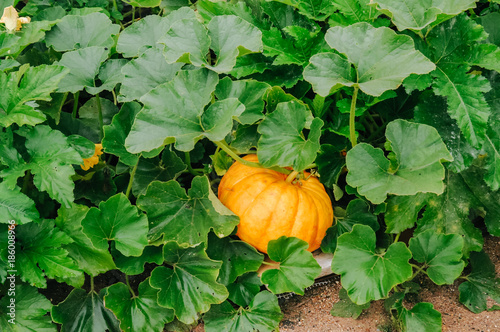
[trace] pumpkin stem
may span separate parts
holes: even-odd
[[[300,172],[294,171],[288,175],[285,181],[288,183],[292,183],[292,181],[296,179],[296,178],[299,173]]]

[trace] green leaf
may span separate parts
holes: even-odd
[[[375,28],[367,23],[359,23],[346,27],[333,27],[328,30],[325,36],[326,41],[332,48],[346,56],[347,60],[333,53],[322,53],[312,56],[309,64],[304,71],[304,78],[313,85],[314,92],[326,97],[334,86],[338,84],[349,86],[358,85],[361,90],[367,94],[374,96],[380,96],[384,91],[396,89],[406,77],[413,73],[420,74],[425,74],[435,69],[435,65],[418,51],[414,47],[413,41],[409,36],[399,35],[390,29],[385,27]],[[351,64],[353,64],[356,73],[355,77],[351,73]],[[363,56],[369,52],[369,57]]]
[[[391,149],[395,155],[396,166],[391,166],[390,162],[384,155],[383,151],[364,143],[358,144],[348,152],[346,161],[349,172],[347,176],[347,182],[352,186],[357,187],[359,193],[375,204],[381,204],[386,198],[387,194],[406,195],[413,195],[419,192],[432,192],[440,194],[444,189],[444,168],[441,162],[454,160],[442,141],[437,131],[432,127],[426,125],[412,123],[402,120],[396,120],[387,125],[386,136],[391,145]]]
[[[416,195],[400,196],[391,196],[387,201],[386,213],[384,215],[385,222],[387,227],[386,231],[387,233],[398,234],[409,228],[413,228],[420,212],[425,206],[430,195],[423,193],[417,193]]]
[[[252,124],[263,118],[264,101],[263,98],[264,94],[270,87],[268,84],[251,80],[243,80],[233,81],[228,77],[226,77],[218,82],[215,92],[215,96],[220,100],[231,98],[236,98],[245,106],[245,110],[238,118],[242,124]]]
[[[485,181],[493,191],[497,191],[500,187],[500,118],[500,112],[498,99],[500,96],[500,89],[498,88],[500,84],[500,73],[492,71],[489,78],[493,88],[488,94],[484,95],[491,107],[492,112],[488,121],[488,126],[485,143],[483,148],[487,155],[484,167],[487,171],[485,175]]]
[[[263,73],[272,63],[272,59],[269,58],[259,53],[252,53],[236,58],[236,63],[232,70],[228,73],[238,79],[247,76],[257,73]]]
[[[131,0],[129,3],[131,6],[143,8],[147,8],[156,7],[160,5],[162,1],[163,0]]]
[[[47,126],[40,125],[30,129],[26,135],[26,148],[30,157],[28,165],[33,175],[33,182],[40,191],[47,191],[50,197],[67,206],[74,200],[73,192],[74,184],[71,178],[74,173],[74,169],[71,164],[78,164],[82,163],[82,159],[78,152],[68,143],[66,138],[62,133]]]
[[[203,107],[211,100],[211,96],[218,82],[218,77],[215,73],[205,69],[198,70],[182,71],[170,82],[162,84],[141,98],[145,108],[137,116],[126,142],[127,150],[132,153],[138,153],[144,151],[149,151],[163,145],[166,139],[170,137],[175,138],[175,148],[182,151],[189,151],[193,149],[195,142],[205,134],[205,128],[202,124],[202,117],[208,125],[212,125],[218,121],[222,122],[224,126],[232,125],[233,114],[227,114],[227,118],[221,118],[212,111],[217,110],[222,106],[237,106],[234,102],[230,105],[225,103],[211,107],[212,112],[203,111]],[[237,107],[234,114],[241,113],[244,108]],[[225,132],[218,133],[223,137],[229,133],[231,127]]]
[[[443,2],[443,1],[430,0],[402,2],[395,0],[377,0],[372,3],[377,4],[379,9],[382,9],[382,12],[390,17],[400,32],[406,29],[417,30],[421,30],[435,21],[439,14],[456,15],[470,8],[475,8],[476,0],[456,0]]]
[[[209,310],[211,304],[220,303],[226,299],[228,295],[226,288],[215,281],[222,263],[210,259],[205,252],[203,244],[193,247],[181,247],[175,242],[167,242],[164,247],[164,257],[166,262],[173,267],[171,269],[161,266],[156,268],[151,272],[150,283],[152,287],[160,289],[157,300],[160,306],[175,310],[175,316],[182,322],[186,324],[191,324],[197,320],[197,314],[205,312]]]
[[[119,112],[118,107],[111,100],[103,98],[96,96],[88,100],[84,105],[80,107],[78,111],[79,117],[78,121],[82,122],[92,130],[97,138],[91,137],[86,138],[93,139],[98,139],[94,142],[98,143],[102,141],[101,133],[99,129],[100,123],[99,116],[99,109],[101,110],[103,125],[109,125],[112,121],[113,116]],[[65,125],[72,127],[71,123]],[[86,134],[84,131],[81,135]]]
[[[4,56],[9,55],[15,58],[28,46],[35,43],[41,41],[45,36],[45,32],[51,29],[52,26],[56,24],[56,21],[33,21],[28,24],[23,26],[23,29],[15,34],[10,34],[6,33],[0,34],[0,56]]]
[[[430,92],[422,95],[418,104],[414,110],[414,118],[417,122],[426,124],[436,128],[447,147],[453,157],[453,161],[446,165],[448,169],[458,173],[464,170],[471,165],[473,161],[478,155],[479,151],[473,148],[465,139],[464,135],[461,133],[456,121],[451,118],[447,112],[448,107],[444,98],[436,96]]]
[[[362,311],[370,307],[370,302],[362,305],[358,305],[351,301],[351,300],[348,296],[347,292],[343,287],[339,292],[339,301],[334,304],[332,309],[330,312],[332,316],[339,317],[343,317],[357,319],[361,315]]]
[[[102,47],[111,48],[114,43],[112,36],[119,33],[120,26],[116,24],[112,24],[111,20],[103,13],[96,12],[84,16],[68,15],[62,18],[58,24],[52,28],[52,30],[46,33],[45,40],[48,46],[52,46],[53,49],[59,52],[68,51],[94,46],[98,46]]]
[[[256,295],[256,296],[246,309],[240,307],[237,311],[227,300],[221,304],[213,306],[211,310],[203,316],[205,330],[208,332],[239,331],[244,332],[263,331],[274,331],[278,329],[279,323],[283,316],[275,295],[267,291],[263,291]]]
[[[316,155],[320,148],[319,139],[323,122],[320,118],[313,118],[312,114],[306,107],[299,103],[294,101],[284,103],[280,103],[274,112],[267,116],[259,126],[258,130],[262,135],[259,141],[258,155],[260,163],[267,167],[275,165],[282,166],[292,166],[297,171],[302,171],[316,159]],[[302,132],[305,128],[310,129],[307,140]]]
[[[237,278],[236,282],[226,285],[229,292],[229,296],[228,299],[238,305],[243,307],[248,306],[253,299],[260,291],[262,283],[258,274],[254,272],[250,272],[243,275]]]
[[[426,272],[430,279],[435,283],[439,285],[446,284],[452,284],[460,275],[464,267],[464,263],[462,260],[462,250],[464,243],[463,238],[457,234],[450,234],[446,235],[437,233],[433,230],[427,230],[410,239],[409,244],[409,248],[412,253],[414,259],[418,262],[423,263],[427,268]]]
[[[262,51],[262,32],[256,27],[239,17],[232,15],[215,16],[208,25],[209,33],[209,37],[211,40],[210,48],[214,51],[217,57],[215,64],[212,67],[209,63],[205,66],[219,73],[226,73],[231,71],[235,65],[237,56],[241,54],[253,53]]]
[[[36,103],[31,102],[36,100],[51,101],[51,94],[57,87],[59,83],[68,72],[64,67],[52,65],[43,65],[35,67],[21,67],[18,72],[13,72],[8,75],[4,73],[0,72],[0,126],[7,127],[14,123],[18,124],[19,126],[28,125],[34,126],[45,121],[46,117],[41,111],[36,108]]]
[[[492,192],[483,179],[484,175],[484,171],[475,167],[471,167],[462,173],[462,177],[471,192],[480,203],[475,205],[482,205],[486,211],[486,215],[483,219],[489,233],[494,236],[500,236],[500,223],[498,222],[500,214],[500,192]]]
[[[96,276],[100,274],[116,268],[112,258],[108,250],[95,248],[90,240],[84,233],[81,224],[89,209],[88,207],[82,205],[72,204],[70,208],[62,207],[58,210],[58,215],[55,221],[56,226],[68,236],[72,239],[72,243],[64,244],[63,248],[68,252],[68,256],[77,262],[79,268],[91,276]]]
[[[318,21],[322,21],[335,12],[336,8],[332,6],[331,1],[327,0],[314,0],[310,1],[302,0],[275,0],[283,3],[298,9],[299,12],[304,15],[311,19]]]
[[[270,259],[278,263],[277,269],[270,269],[263,272],[261,278],[262,282],[275,294],[290,292],[302,295],[304,294],[304,289],[312,285],[321,272],[321,268],[317,261],[313,258],[312,253],[307,252],[308,244],[304,241],[294,237],[287,238],[285,235],[275,240],[270,241],[268,245],[268,255]]]
[[[398,318],[400,321],[404,332],[405,331],[440,332],[442,329],[442,320],[440,311],[435,310],[433,304],[424,302],[418,303],[410,310],[406,309],[400,301],[395,306],[398,313]]]
[[[124,80],[124,76],[121,71],[124,66],[129,62],[124,59],[109,59],[101,66],[99,70],[98,77],[101,82],[101,85],[96,87],[88,87],[86,88],[89,93],[95,95],[103,91],[114,91],[115,86],[120,83]]]
[[[328,144],[322,144],[318,155],[316,159],[316,163],[318,167],[318,171],[320,175],[320,181],[327,187],[331,188],[336,185],[339,177],[345,165],[345,156],[342,155],[342,151],[336,147],[332,145]]]
[[[107,288],[104,298],[104,303],[105,307],[111,310],[120,321],[120,327],[122,331],[158,331],[163,330],[164,325],[174,319],[174,314],[173,310],[159,306],[157,302],[157,298],[158,290],[153,288],[149,284],[149,277],[139,284],[138,295],[130,298],[131,294],[126,284],[120,282],[112,285]]]
[[[379,231],[380,226],[375,215],[370,210],[370,206],[364,201],[360,199],[355,199],[350,201],[343,215],[337,208],[335,212],[336,223],[326,231],[327,233],[321,244],[321,248],[323,252],[334,253],[337,246],[338,237],[347,232],[351,232],[354,225],[361,224],[371,227],[375,231]]]
[[[101,66],[108,56],[109,51],[106,48],[98,46],[93,46],[73,51],[64,53],[61,59],[57,64],[64,66],[70,70],[69,74],[62,79],[59,83],[59,92],[68,92],[75,93],[89,87],[95,87],[95,78],[99,72]]]
[[[10,220],[15,220],[16,224],[23,224],[38,220],[40,216],[38,210],[36,209],[35,202],[27,196],[20,192],[20,188],[16,186],[15,188],[11,189],[3,182],[0,185],[0,215],[5,216],[0,222],[2,223],[6,223]]]
[[[104,133],[104,137],[102,140],[102,144],[105,152],[118,156],[121,162],[129,166],[135,165],[138,162],[139,156],[129,153],[124,146],[126,137],[130,131],[134,120],[137,114],[141,109],[141,105],[135,102],[124,103],[118,114],[115,115],[110,125],[103,126]]]
[[[460,175],[448,173],[446,180],[446,191],[441,195],[431,195],[427,200],[427,206],[422,218],[417,221],[417,228],[414,233],[414,236],[429,229],[435,230],[439,234],[458,234],[464,237],[464,241],[463,254],[466,259],[471,251],[477,251],[481,250],[484,241],[480,230],[475,227],[469,218],[470,208],[480,206],[480,202],[473,195]]]
[[[117,192],[117,187],[114,180],[115,172],[108,164],[103,167],[95,166],[99,168],[97,171],[92,171],[82,176],[78,176],[75,180],[75,200],[78,200],[82,198],[86,198],[95,205],[97,205],[102,201],[107,200]]]
[[[39,293],[36,287],[21,283],[22,284],[16,284],[14,296],[4,295],[0,300],[0,328],[2,331],[21,332],[27,331],[48,332],[57,332],[57,327],[46,314],[51,311],[52,305],[49,300]],[[11,312],[9,307],[13,298],[15,301],[14,312],[15,318],[9,315]]]
[[[75,263],[68,255],[68,251],[61,247],[74,241],[63,232],[54,227],[54,222],[50,220],[44,220],[39,223],[30,223],[16,227],[16,266],[21,279],[22,280],[40,288],[47,288],[45,276],[49,278],[78,278],[78,280],[70,283],[76,287],[80,287],[83,283],[83,273]]]
[[[472,272],[467,277],[467,281],[463,283],[459,286],[459,301],[465,305],[470,310],[475,313],[479,313],[487,309],[487,301],[489,297],[498,304],[500,304],[500,278],[496,278],[495,267],[488,255],[483,251],[479,252],[472,252],[470,258],[472,268]]]
[[[127,101],[138,100],[147,93],[161,84],[171,81],[182,66],[182,63],[175,63],[169,64],[166,60],[161,51],[157,49],[149,49],[139,56],[140,57],[129,62],[121,69],[124,76],[120,90],[120,95],[118,99],[121,101]]]
[[[99,204],[99,209],[92,207],[81,222],[83,228],[83,232],[87,235],[97,249],[104,250],[108,248],[108,241],[113,240],[117,249],[125,256],[140,256],[144,248],[147,244],[148,220],[144,214],[138,211],[136,207],[132,205],[128,199],[124,194],[120,193]]]
[[[232,283],[240,276],[248,272],[253,272],[258,270],[264,259],[264,255],[260,253],[252,246],[242,241],[236,240],[226,237],[221,239],[212,233],[209,236],[207,251],[208,256],[212,259],[222,261],[222,265],[220,271],[217,281],[225,285],[228,285]]]
[[[165,182],[171,180],[175,180],[187,167],[184,163],[181,158],[176,155],[175,152],[165,149],[162,154],[161,160],[158,156],[150,159],[140,158],[132,186],[132,192],[137,197],[146,193],[147,188],[150,183],[154,181],[160,181]]]
[[[210,188],[208,178],[204,177],[195,177],[187,194],[177,181],[160,182],[156,181],[150,184],[145,195],[138,198],[137,206],[147,213],[150,227],[148,237],[150,241],[161,241],[165,243],[174,240],[181,244],[185,243],[194,244],[207,241],[207,235],[212,228],[219,237],[228,236],[238,223],[239,218],[233,215],[220,215],[214,208],[209,198]]]
[[[334,26],[338,25],[345,26],[360,22],[371,22],[378,17],[381,13],[372,6],[370,6],[371,2],[370,0],[332,0],[332,4],[339,12],[333,14],[330,18],[329,22],[330,26]]]
[[[376,236],[374,231],[370,227],[363,225],[355,225],[350,233],[346,233],[339,237],[336,251],[333,258],[332,265],[332,271],[341,275],[341,280],[342,286],[346,289],[351,300],[356,304],[361,305],[373,300],[377,300],[386,297],[393,287],[411,278],[412,274],[412,270],[411,266],[408,262],[411,257],[411,253],[403,242],[392,243],[384,253],[378,253],[376,250]]]
[[[111,311],[104,306],[103,297],[106,292],[106,288],[103,288],[98,295],[94,290],[89,293],[82,289],[74,289],[65,300],[52,308],[51,314],[53,321],[62,325],[61,332],[72,332],[76,331],[83,332],[93,332],[97,330],[101,331],[120,332],[119,322]]]
[[[160,266],[163,262],[163,256],[162,247],[152,246],[147,246],[145,247],[141,256],[137,257],[129,256],[125,256],[116,249],[114,244],[112,244],[111,249],[111,253],[115,262],[117,268],[122,272],[128,275],[136,275],[140,274],[144,272],[144,267],[145,263],[154,263]]]

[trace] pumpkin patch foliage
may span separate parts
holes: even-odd
[[[500,2],[481,0],[432,1],[352,0],[232,0],[34,1],[0,0],[0,161],[0,331],[186,331],[203,321],[205,331],[278,331],[282,316],[277,295],[292,292],[302,296],[322,271],[312,253],[333,254],[331,272],[341,276],[341,301],[332,308],[332,315],[357,318],[373,301],[384,300],[401,331],[441,331],[441,315],[431,303],[417,303],[410,309],[405,306],[410,285],[423,278],[440,286],[461,280],[459,301],[473,313],[500,309],[500,280],[483,246],[485,237],[500,235]]]

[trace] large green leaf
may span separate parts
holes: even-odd
[[[225,285],[228,285],[234,282],[236,278],[248,272],[257,271],[262,264],[265,256],[260,253],[252,246],[242,241],[236,240],[226,237],[221,239],[212,233],[209,236],[207,251],[208,256],[212,259],[222,261],[222,265],[220,271],[217,281]]]
[[[379,97],[384,91],[396,89],[406,77],[413,73],[424,74],[435,69],[435,65],[418,51],[414,47],[413,41],[410,37],[397,34],[389,28],[375,28],[367,23],[358,23],[347,27],[333,27],[328,30],[325,39],[332,48],[345,55],[347,59],[334,53],[322,53],[312,56],[309,64],[304,71],[304,78],[312,84],[314,91],[323,96],[327,96],[336,85],[352,86],[356,85],[367,94]],[[355,75],[351,70],[351,64],[354,65]],[[369,57],[364,56],[369,53]]]
[[[458,173],[464,170],[471,165],[473,161],[477,156],[479,151],[473,148],[467,141],[461,132],[456,121],[450,117],[447,112],[448,108],[445,98],[439,97],[429,91],[422,95],[418,104],[414,110],[414,118],[417,122],[426,124],[436,128],[447,147],[453,157],[453,161],[446,165],[448,169]]]
[[[455,0],[451,1],[433,0],[411,1],[385,0],[375,0],[373,3],[377,4],[379,9],[381,9],[383,13],[389,15],[400,32],[406,29],[420,30],[437,20],[439,14],[456,15],[470,8],[476,8],[475,4],[477,0]]]
[[[218,82],[218,75],[208,70],[203,69],[199,70],[181,71],[172,81],[160,85],[141,98],[145,108],[138,114],[125,143],[128,151],[134,153],[151,150],[163,145],[168,138],[175,138],[175,145],[178,150],[189,151],[193,149],[195,142],[205,135],[212,135],[207,131],[211,126],[205,127],[202,123],[203,119],[207,125],[212,125],[218,122],[229,130],[218,133],[223,137],[229,133],[232,125],[232,117],[236,114],[242,114],[244,106],[238,106],[236,101],[220,103],[211,107],[211,111],[203,111],[203,107],[211,100],[211,96]],[[222,107],[221,111],[233,111],[228,114],[222,113],[218,115],[212,112],[220,109]],[[232,105],[235,109],[224,108]]]
[[[229,292],[228,299],[234,303],[243,307],[248,306],[255,296],[259,293],[261,289],[262,283],[259,276],[256,272],[250,272],[238,277],[236,281],[226,286]]]
[[[166,182],[156,181],[150,184],[145,195],[139,197],[136,205],[147,213],[150,227],[148,237],[150,241],[161,241],[166,242],[174,240],[180,243],[196,244],[202,242],[206,242],[209,231],[213,229],[216,234],[221,237],[229,235],[240,220],[235,215],[221,215],[215,209],[209,197],[210,187],[207,177],[194,177],[191,186],[186,195],[185,189],[181,187],[179,183],[173,180]]]
[[[260,331],[262,332],[267,331],[271,332],[277,330],[279,323],[283,316],[280,309],[276,296],[270,292],[262,291],[256,295],[252,301],[246,309],[241,307],[236,310],[227,300],[221,304],[213,306],[209,312],[203,316],[205,330],[208,332],[229,332],[233,331],[246,332]]]
[[[270,290],[276,294],[288,292],[292,292],[302,295],[304,294],[304,289],[310,286],[314,283],[314,279],[318,277],[321,271],[321,267],[313,257],[311,253],[307,251],[308,244],[304,241],[294,237],[288,238],[283,236],[275,240],[270,241],[268,245],[268,255],[271,260],[278,263],[276,268],[269,269],[263,272],[261,278],[262,282],[267,285]]]
[[[86,87],[86,90],[91,94],[95,95],[103,91],[114,91],[115,85],[122,83],[124,79],[124,75],[121,70],[129,61],[124,59],[109,59],[99,68],[98,78],[101,82],[101,85],[92,87],[93,86]]]
[[[62,207],[58,210],[58,216],[55,220],[55,225],[74,241],[63,245],[63,248],[68,251],[68,256],[77,262],[79,268],[91,276],[96,276],[100,274],[116,268],[112,258],[107,248],[101,249],[95,248],[90,240],[84,233],[81,224],[89,209],[87,206],[82,205],[72,204],[70,208]]]
[[[160,266],[163,262],[163,254],[161,246],[146,246],[143,251],[142,255],[138,257],[130,256],[125,256],[116,249],[114,244],[112,244],[110,250],[114,260],[117,268],[122,272],[128,275],[135,275],[143,273],[145,268],[145,263],[154,263]]]
[[[131,61],[122,68],[122,72],[124,76],[120,90],[119,101],[127,101],[138,100],[147,93],[161,84],[171,81],[182,66],[182,63],[175,63],[169,64],[166,60],[161,51],[157,49],[148,49],[138,58]]]
[[[164,258],[167,263],[172,266],[172,269],[162,266],[156,268],[151,272],[150,283],[152,287],[160,289],[157,300],[159,305],[175,310],[175,316],[182,322],[186,324],[190,324],[196,321],[199,313],[207,312],[210,308],[210,305],[220,303],[226,299],[228,295],[227,289],[222,285],[216,282],[221,263],[210,259],[205,252],[203,245],[198,245],[194,247],[181,247],[175,242],[168,242],[164,247]]]
[[[490,92],[485,95],[487,101],[491,108],[492,113],[491,114],[488,121],[488,126],[485,143],[483,147],[487,155],[486,162],[484,167],[487,171],[485,175],[485,181],[490,186],[493,191],[497,191],[500,187],[500,106],[500,75],[498,72],[492,71],[488,77],[493,88]]]
[[[132,154],[125,149],[125,140],[132,126],[134,120],[137,114],[141,109],[141,105],[135,102],[123,104],[118,114],[115,115],[110,125],[103,126],[104,133],[104,137],[102,140],[102,144],[105,152],[118,156],[121,162],[127,165],[132,166],[138,162],[139,156]]]
[[[72,242],[74,240],[54,226],[54,222],[50,220],[45,220],[38,223],[30,223],[16,227],[16,266],[21,279],[40,288],[47,288],[47,283],[45,277],[52,278],[75,278],[73,282],[67,281],[79,288],[83,283],[83,273],[75,263],[68,255],[70,253],[63,246]]]
[[[398,317],[403,331],[412,332],[410,331],[433,332],[441,332],[442,328],[442,323],[441,314],[439,311],[435,310],[433,304],[424,302],[418,303],[410,310],[409,310],[403,306],[402,301],[399,301],[394,305],[398,313]]]
[[[103,288],[98,295],[94,290],[89,293],[82,289],[74,289],[65,300],[52,308],[51,314],[53,321],[62,325],[61,332],[92,332],[99,331],[120,332],[119,322],[113,313],[108,309],[104,307],[103,298],[106,292],[106,288]]]
[[[327,230],[327,233],[321,244],[321,248],[323,252],[334,253],[337,245],[337,241],[338,237],[345,233],[352,231],[353,226],[357,224],[361,224],[369,226],[375,231],[379,230],[380,226],[375,215],[371,212],[368,204],[364,201],[360,199],[355,199],[350,201],[345,211],[337,209],[335,211],[335,224]]]
[[[228,77],[223,78],[225,79],[220,80],[216,88],[215,93],[216,97],[220,100],[231,98],[236,98],[245,106],[245,110],[238,118],[242,124],[252,124],[263,118],[264,101],[263,98],[264,94],[270,87],[268,84],[261,82],[250,80],[243,80],[233,81]]]
[[[427,206],[422,218],[417,221],[417,227],[414,236],[429,229],[435,230],[438,234],[458,234],[464,237],[463,256],[468,258],[470,251],[480,251],[484,241],[480,230],[475,227],[469,217],[470,209],[481,206],[481,204],[467,186],[461,176],[450,172],[446,177],[446,189],[444,193],[440,195],[430,194],[426,202]]]
[[[427,40],[429,44],[430,55],[438,68],[431,74],[434,78],[433,90],[436,94],[447,98],[448,112],[452,118],[456,120],[461,131],[470,144],[474,147],[480,147],[485,139],[488,118],[490,114],[490,109],[484,98],[484,93],[492,89],[485,77],[468,72],[473,62],[482,62],[481,58],[488,53],[473,47],[488,37],[483,28],[472,20],[467,15],[463,14],[441,23],[441,29],[433,29],[429,34]],[[469,65],[470,58],[475,59]],[[448,41],[443,44],[443,40]]]
[[[347,178],[348,184],[357,188],[359,193],[375,204],[382,203],[386,198],[387,194],[406,195],[413,195],[419,192],[432,192],[440,194],[444,189],[443,182],[445,171],[442,161],[450,161],[454,159],[447,149],[437,131],[432,127],[426,125],[411,123],[404,120],[395,120],[387,126],[386,135],[394,155],[396,165],[391,165],[391,161],[384,156],[384,152],[365,143],[358,144],[347,153],[347,167],[349,171]]]
[[[297,171],[302,171],[316,159],[316,155],[320,148],[319,140],[323,123],[321,119],[317,118],[313,118],[312,113],[302,104],[295,101],[278,104],[276,110],[265,118],[258,127],[258,131],[262,134],[258,144],[259,147],[258,152],[259,162],[267,167],[275,165],[282,166],[292,166]],[[307,140],[303,132],[305,128],[310,129]]]
[[[404,243],[399,242],[391,244],[385,252],[379,253],[376,249],[376,238],[375,233],[370,227],[363,225],[355,225],[350,233],[346,233],[338,238],[337,248],[334,255],[332,263],[332,271],[341,275],[341,280],[342,286],[346,289],[351,300],[355,303],[359,305],[386,297],[391,289],[398,284],[410,279],[412,275],[412,268],[408,261],[411,257],[411,253]]]
[[[95,87],[95,79],[98,73],[102,63],[106,60],[109,52],[107,48],[98,46],[93,46],[64,53],[58,64],[70,69],[69,74],[62,79],[59,83],[59,92],[69,92],[74,93],[89,87]]]
[[[46,314],[51,311],[52,305],[49,300],[42,295],[38,293],[37,288],[23,283],[16,284],[14,296],[10,296],[6,293],[0,300],[0,330],[7,332],[23,332],[27,331],[46,332],[57,332],[57,327]],[[8,306],[12,306],[12,300],[15,300],[14,305],[14,316],[11,316],[11,310]]]
[[[51,27],[57,23],[56,21],[32,21],[30,24],[24,25],[22,30],[13,34],[4,32],[0,34],[0,56],[11,56],[15,58],[29,45],[37,42],[41,40],[45,37],[45,32],[51,29]],[[0,13],[4,13],[1,10]],[[3,63],[6,60],[2,60]]]
[[[446,284],[452,284],[460,275],[464,267],[464,263],[462,260],[462,250],[464,243],[463,238],[457,234],[450,234],[446,235],[437,233],[433,230],[427,230],[410,239],[409,244],[409,248],[412,253],[413,257],[417,262],[424,263],[424,267],[427,268],[426,272],[430,279],[435,283],[439,285]]]
[[[81,222],[84,232],[92,242],[95,248],[104,250],[108,248],[108,241],[113,240],[117,249],[123,254],[127,256],[140,256],[144,248],[148,243],[147,239],[148,227],[148,218],[134,206],[130,202],[124,194],[120,193],[99,204],[99,209],[92,207]]]
[[[10,220],[15,220],[16,224],[23,224],[38,220],[39,216],[39,213],[35,206],[35,202],[21,192],[19,186],[12,189],[7,186],[3,181],[0,185],[0,214],[5,217],[0,221],[2,223],[6,223]]]
[[[496,278],[495,267],[488,255],[483,251],[479,252],[472,252],[470,259],[472,268],[472,272],[466,277],[467,281],[463,283],[459,286],[459,300],[470,310],[475,313],[480,313],[488,308],[487,301],[489,297],[498,304],[500,304],[500,278]]]
[[[140,332],[155,331],[159,331],[163,330],[164,325],[174,319],[174,313],[172,309],[164,308],[157,304],[157,300],[158,290],[153,288],[149,284],[149,277],[139,284],[138,294],[130,298],[131,294],[127,286],[123,283],[116,283],[107,288],[104,298],[104,303],[105,307],[111,310],[120,321],[120,328],[124,331],[135,331]]]
[[[71,178],[74,173],[74,169],[72,164],[80,164],[83,160],[79,154],[68,142],[66,138],[62,133],[47,126],[40,125],[30,129],[26,135],[26,146],[30,159],[27,167],[31,169],[31,173],[34,175],[33,182],[40,191],[46,191],[52,199],[54,199],[67,206],[74,200],[73,192],[74,184]]]
[[[14,123],[22,126],[26,124],[32,126],[44,122],[47,117],[31,102],[36,100],[51,101],[51,94],[57,87],[59,83],[68,72],[64,67],[52,65],[41,65],[41,66],[25,68],[23,65],[18,72],[13,72],[8,75],[0,71],[0,126],[7,127]]]
[[[124,57],[133,57],[138,56],[145,52],[151,48],[158,48],[157,42],[160,41],[170,28],[173,23],[183,18],[195,19],[196,17],[194,11],[188,7],[184,7],[171,13],[167,17],[163,17],[155,15],[149,15],[135,22],[123,30],[120,34],[117,44],[117,51],[123,54]]]
[[[68,15],[62,18],[61,21],[48,32],[46,34],[45,40],[48,45],[53,47],[57,51],[67,51],[94,46],[100,46],[110,48],[115,44],[112,36],[118,34],[120,26],[116,24],[112,24],[111,20],[104,14],[98,12],[82,16]]]
[[[298,9],[299,12],[304,15],[311,19],[319,21],[323,21],[334,12],[337,10],[332,4],[330,0],[314,0],[310,1],[304,0],[273,0],[278,1]]]
[[[371,22],[378,17],[381,13],[373,6],[371,6],[371,0],[332,0],[332,5],[340,12],[335,13],[330,17],[329,22],[330,26],[337,26],[335,25],[345,26],[356,23],[363,22]]]
[[[164,38],[160,41],[165,45],[165,56],[170,63],[178,61],[191,63],[196,66],[203,66],[211,69],[219,73],[230,72],[236,63],[236,58],[241,55],[253,52],[258,52],[262,50],[262,35],[261,31],[251,24],[237,16],[231,15],[214,16],[207,27],[195,19],[184,19],[174,22]],[[217,57],[213,65],[207,58],[210,48],[214,52]]]
[[[138,164],[132,186],[132,192],[136,197],[146,193],[147,188],[152,181],[160,181],[165,182],[171,180],[175,180],[182,172],[186,170],[187,166],[175,152],[165,149],[162,153],[161,159],[158,157],[147,159],[141,157]]]
[[[424,193],[417,193],[416,195],[398,196],[391,196],[387,201],[386,213],[384,215],[384,219],[387,227],[386,232],[389,233],[398,234],[409,228],[414,226],[420,212],[425,206],[429,195]]]

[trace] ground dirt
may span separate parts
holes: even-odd
[[[389,313],[385,311],[383,301],[373,301],[369,309],[364,311],[358,319],[334,317],[329,313],[333,304],[339,301],[338,293],[341,288],[339,276],[335,276],[327,285],[312,288],[306,292],[304,296],[294,296],[288,299],[279,301],[284,317],[280,324],[279,330],[283,332],[287,331],[302,332],[314,331],[321,332],[342,332],[346,331],[365,332],[377,331],[386,332],[398,331]],[[475,314],[470,311],[458,301],[458,287],[462,281],[456,281],[453,285],[437,286],[426,278],[421,278],[420,282],[422,287],[415,301],[432,303],[435,309],[442,313],[442,332],[500,332],[500,311],[483,312],[479,314]],[[485,250],[489,255],[496,267],[497,276],[500,276],[500,237],[488,237],[485,241]],[[203,332],[203,324],[199,324],[192,332]],[[415,303],[406,303],[405,305],[409,308]]]

